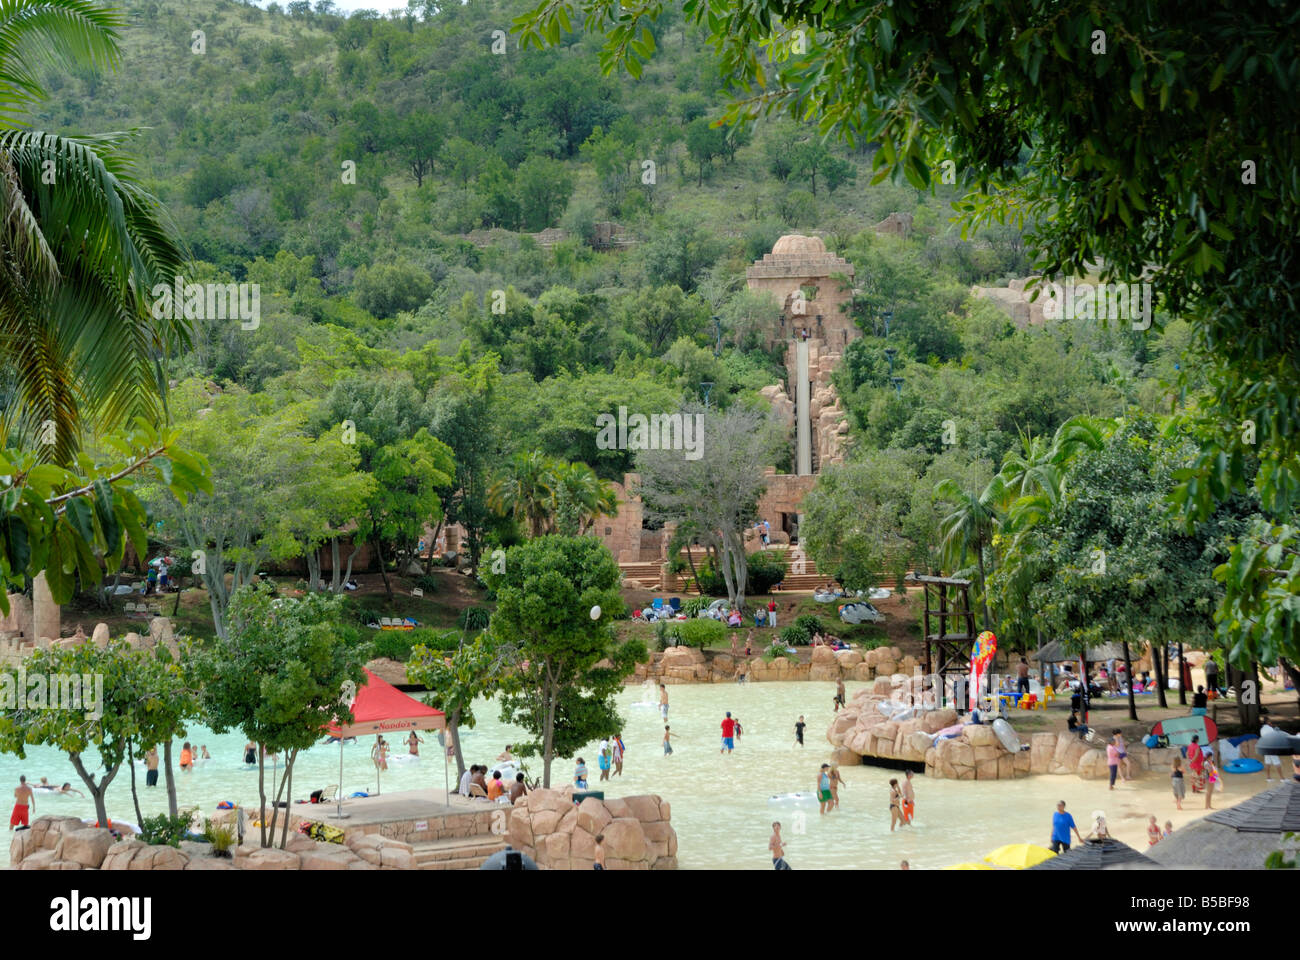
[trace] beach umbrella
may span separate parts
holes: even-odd
[[[962,863],[943,867],[944,870],[991,870],[995,868],[987,864],[975,862],[966,862]]]
[[[1017,869],[1027,869],[1055,856],[1051,850],[1034,844],[1023,843],[1005,845],[993,851],[982,859],[986,862],[997,866]]]

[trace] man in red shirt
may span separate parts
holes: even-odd
[[[732,718],[731,714],[728,710],[724,719],[721,724],[722,732],[722,748],[719,753],[730,753],[734,748],[734,742],[735,722]]]

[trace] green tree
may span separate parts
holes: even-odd
[[[713,159],[725,154],[727,147],[726,143],[727,133],[725,128],[712,126],[711,121],[703,116],[690,122],[687,127],[685,136],[688,154],[698,165],[697,187],[702,185],[705,168],[711,166]]]
[[[633,640],[617,646],[609,623],[625,610],[618,591],[622,575],[612,555],[600,541],[591,537],[544,536],[506,550],[504,572],[487,576],[499,600],[488,630],[496,643],[510,646],[516,656],[502,698],[502,721],[521,725],[535,739],[516,748],[520,755],[543,757],[543,786],[550,786],[553,759],[568,756],[594,738],[621,731],[622,723],[613,698],[636,665],[648,656],[643,643]],[[599,606],[598,620],[590,615]]]
[[[429,648],[422,644],[416,645],[406,666],[407,680],[430,689],[429,703],[446,714],[447,732],[454,750],[459,778],[466,770],[459,734],[461,728],[473,728],[476,722],[472,702],[481,697],[494,695],[506,666],[483,634],[462,646],[449,656],[443,651]]]
[[[995,477],[982,491],[963,489],[951,480],[941,481],[935,488],[935,496],[951,502],[952,510],[942,521],[941,527],[945,559],[951,568],[958,568],[966,563],[968,557],[973,556],[978,570],[980,596],[985,629],[991,628],[986,584],[985,549],[992,544],[993,536],[1001,521],[997,505],[1002,498],[1003,482],[1000,477]]]
[[[24,758],[26,746],[47,745],[65,752],[89,792],[100,824],[110,822],[104,795],[126,759],[129,745],[141,728],[141,720],[164,690],[150,684],[156,677],[145,655],[117,639],[101,649],[90,642],[73,647],[38,649],[23,663],[27,676],[21,676],[16,669],[5,668],[10,684],[25,694],[23,706],[0,712],[0,751]],[[58,691],[46,689],[45,678],[57,677],[75,681],[79,699],[73,700],[73,686],[61,681]],[[102,678],[102,699],[98,689],[88,690],[81,683],[81,677]],[[99,763],[87,766],[86,753],[93,750]],[[39,687],[25,683],[28,677],[41,679]]]
[[[830,572],[849,591],[864,591],[876,585],[908,548],[901,529],[910,505],[910,493],[916,481],[915,458],[898,451],[888,451],[866,463],[855,463],[833,466],[823,471],[803,502],[800,540],[819,569]]]
[[[516,186],[522,219],[526,228],[533,231],[541,231],[553,225],[563,211],[573,191],[573,178],[567,167],[559,161],[544,156],[533,156],[521,163],[515,172]]]
[[[267,820],[264,757],[259,749],[258,774],[262,847],[272,845],[280,800],[292,797],[292,771],[299,753],[315,744],[330,721],[348,722],[353,718],[343,698],[346,683],[358,688],[365,680],[363,668],[365,645],[354,643],[340,633],[343,597],[310,594],[300,599],[278,597],[270,585],[242,587],[231,600],[229,635],[197,653],[194,663],[204,717],[215,733],[236,729],[270,753],[284,753],[284,775],[274,795],[273,815]],[[286,843],[289,817],[285,814],[280,844]]]

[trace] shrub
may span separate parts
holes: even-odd
[[[457,617],[457,626],[464,631],[477,631],[487,628],[490,618],[490,612],[483,607],[465,607]]]
[[[658,620],[654,625],[654,635],[657,649],[662,652],[671,646],[675,646],[678,641],[677,623]]]
[[[798,626],[791,625],[782,629],[779,636],[781,641],[788,646],[795,646],[808,645],[811,641],[811,636]]]
[[[756,595],[766,595],[773,586],[783,581],[786,571],[784,551],[766,551],[760,550],[749,555],[747,559],[748,576],[747,585],[747,592]]]
[[[218,824],[209,819],[205,819],[204,839],[211,844],[214,855],[220,857],[229,857],[231,848],[235,845],[235,831],[233,826],[229,824]]]
[[[701,611],[705,610],[712,601],[712,598],[705,596],[697,596],[686,599],[682,605],[682,612],[689,618],[696,618]]]
[[[722,643],[726,636],[727,628],[720,622],[706,618],[674,622],[677,637],[680,644],[701,648]]]
[[[379,631],[371,641],[375,657],[384,657],[403,662],[408,661],[415,647],[422,644],[431,649],[443,651],[456,650],[460,644],[460,635],[455,631],[444,631],[427,628],[418,628],[408,631],[401,630]]]
[[[811,643],[812,637],[818,633],[825,633],[829,632],[827,627],[819,616],[808,614],[797,617],[793,622],[793,626],[802,630],[808,639],[804,642]]]
[[[440,585],[440,579],[432,574],[423,574],[414,578],[413,582],[414,586],[418,587],[426,594],[436,592]]]
[[[161,813],[155,816],[141,818],[139,839],[148,844],[178,847],[180,841],[188,836],[190,824],[194,809],[180,810],[175,818],[166,813]]]

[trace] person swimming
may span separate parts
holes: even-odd
[[[256,749],[255,745],[251,741],[246,743],[244,754],[244,763],[248,765],[256,765],[257,761]]]

